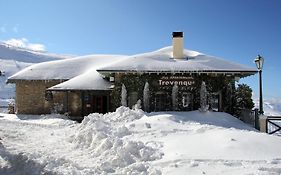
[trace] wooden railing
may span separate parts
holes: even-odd
[[[266,120],[266,132],[269,134],[277,134],[275,135],[281,136],[281,116],[268,116]]]

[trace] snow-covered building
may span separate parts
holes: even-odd
[[[16,83],[16,108],[18,113],[48,113],[53,109],[63,113],[68,113],[73,116],[84,116],[90,113],[96,112],[103,113],[114,110],[122,104],[131,107],[135,105],[139,99],[142,103],[141,106],[147,111],[161,111],[176,110],[185,111],[198,109],[200,105],[200,89],[202,82],[205,82],[208,93],[208,102],[212,110],[230,112],[232,111],[232,95],[235,80],[255,74],[258,70],[243,65],[212,56],[207,55],[194,51],[184,49],[183,44],[183,32],[173,32],[173,45],[156,51],[131,56],[119,55],[93,55],[63,60],[40,63],[27,68],[10,77],[7,82]]]

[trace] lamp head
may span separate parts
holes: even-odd
[[[254,61],[258,70],[262,70],[264,61],[264,58],[262,56],[258,55],[255,59]]]

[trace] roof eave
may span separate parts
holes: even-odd
[[[19,81],[60,81],[61,82],[69,80],[70,79],[7,79],[6,83],[8,84],[9,83],[15,83]]]
[[[72,88],[74,89],[66,88],[59,88],[61,89],[53,88],[48,88],[47,91],[110,91],[111,89],[110,88],[106,89],[84,89]]]
[[[180,71],[181,70],[173,71],[166,71],[144,70],[97,70],[98,72],[102,74],[119,73],[216,73],[233,74],[246,74],[253,75],[257,73],[259,71],[255,70],[242,70],[244,71],[238,70],[192,70],[184,71],[186,70]]]

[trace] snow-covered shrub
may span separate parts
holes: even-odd
[[[126,88],[124,84],[122,84],[121,99],[121,105],[125,107],[127,106],[127,92]]]
[[[252,98],[252,90],[248,85],[244,84],[238,84],[238,86],[236,90],[235,89],[234,102],[234,114],[238,116],[240,115],[242,109],[251,109],[255,106],[254,105]]]
[[[149,111],[149,100],[150,96],[149,91],[149,84],[150,83],[146,82],[144,87],[143,94],[143,99],[144,111]]]
[[[173,110],[178,110],[178,85],[176,84],[175,83],[172,89],[172,100]]]
[[[141,100],[139,99],[135,105],[133,105],[132,109],[137,110],[141,109]]]
[[[209,107],[207,97],[208,93],[206,87],[206,85],[204,81],[202,81],[200,92],[200,107],[199,111],[204,112],[208,111]]]

